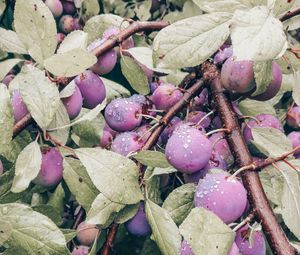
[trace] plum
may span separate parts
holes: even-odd
[[[223,126],[223,124],[219,116],[215,116],[212,120],[212,126],[215,128],[222,128]]]
[[[152,0],[151,9],[150,7],[150,12],[154,12],[159,9],[161,0]]]
[[[111,150],[124,156],[126,156],[131,153],[136,152],[141,149],[144,143],[143,142],[140,138],[140,137],[136,132],[130,131],[132,132],[126,132],[118,134],[112,143],[111,148]]]
[[[57,45],[58,45],[65,39],[65,35],[62,33],[57,33],[56,37],[57,41]]]
[[[144,203],[142,201],[138,210],[138,211],[134,217],[125,223],[126,228],[128,232],[134,235],[141,236],[146,236],[150,234],[151,233],[151,229],[147,221],[145,211]]]
[[[277,129],[283,132],[283,127],[280,121],[274,116],[270,114],[260,114],[255,116],[255,119],[252,119],[248,121],[244,127],[243,131],[243,135],[245,139],[246,143],[250,143],[253,138],[251,129],[254,127],[258,127],[273,128]]]
[[[64,14],[74,15],[76,12],[76,8],[74,2],[62,0],[62,2],[63,10]]]
[[[49,148],[44,148],[42,151],[42,159],[41,168],[37,176],[32,182],[39,185],[46,187],[51,187],[56,185],[61,181],[63,174],[63,158],[59,151],[55,148],[53,148],[47,147]]]
[[[63,15],[60,19],[59,23],[59,27],[62,32],[67,34],[73,31],[74,29],[74,18],[70,15]]]
[[[225,49],[219,51],[219,53],[218,51],[214,57],[214,64],[222,64],[222,63],[233,55],[233,48],[231,47],[226,47]]]
[[[245,93],[251,91],[255,86],[253,66],[253,62],[248,60],[236,61],[235,61],[233,57],[229,57],[225,62],[222,67],[221,72],[221,81],[224,87],[229,91],[233,93]]]
[[[77,232],[77,239],[81,245],[90,246],[94,243],[95,239],[97,238],[100,233],[100,230],[96,225],[92,224],[87,224],[87,223],[83,221],[78,226],[76,230]]]
[[[117,60],[117,54],[115,50],[116,49],[112,49],[108,51],[99,56],[98,59],[97,63],[92,66],[91,69],[91,70],[100,75],[106,74],[112,71],[116,64]],[[106,40],[107,39],[97,39],[90,44],[87,49],[90,53],[91,52],[96,48],[103,44]]]
[[[193,111],[202,111],[204,107],[208,104],[208,90],[209,89],[205,88],[200,92],[200,94],[193,99],[191,109]]]
[[[234,242],[229,252],[228,251],[228,255],[239,255],[240,253],[239,252],[239,248],[237,246],[235,242]]]
[[[139,139],[144,143],[148,140],[151,135],[151,132],[149,130],[153,127],[149,124],[145,124],[141,126],[136,129],[136,133],[138,134],[140,138]]]
[[[242,183],[238,181],[235,177],[230,177],[229,173],[222,171],[224,172],[212,173],[208,173],[204,178],[199,180],[196,190],[194,198],[194,203],[196,207],[203,207],[211,211],[217,215],[222,220],[227,224],[231,223],[235,221],[242,216],[247,204],[247,193]]]
[[[116,35],[122,31],[117,27],[113,26],[105,30],[103,34],[103,39],[107,39],[106,40]],[[122,42],[121,47],[122,45],[122,49],[128,50],[126,49],[133,48],[134,46],[134,42],[132,37],[130,37],[128,38]]]
[[[118,133],[110,128],[107,124],[106,122],[105,124],[102,135],[100,139],[100,146],[103,148],[110,148],[111,145],[114,138]]]
[[[193,252],[191,247],[186,240],[183,240],[181,244],[180,255],[196,255]]]
[[[13,74],[7,74],[1,82],[7,86],[8,87],[10,83],[15,77],[15,75]]]
[[[294,131],[292,132],[287,136],[290,141],[292,145],[293,149],[299,146],[300,144],[300,132]],[[294,151],[294,155],[297,159],[298,158],[300,157],[300,149],[298,149],[295,153]]]
[[[292,128],[297,129],[299,128],[300,120],[300,108],[299,106],[295,106],[293,107],[288,111],[287,115],[287,119],[286,119],[288,126],[290,126]]]
[[[83,29],[83,25],[81,19],[79,18],[74,18],[74,22],[73,29],[76,30],[82,30]]]
[[[250,235],[250,230],[248,226],[246,225],[238,230],[236,233],[235,242],[239,249],[241,254],[244,255],[265,255],[266,253],[266,245],[264,237],[262,232],[257,230],[253,231],[251,239],[252,239],[252,243],[250,245],[250,239],[249,241]]]
[[[210,126],[211,120],[209,116],[204,117],[207,113],[200,111],[192,111],[191,113],[190,111],[187,117],[187,121],[194,124],[198,124],[200,120],[202,120],[201,123],[200,123],[202,127],[207,128]]]
[[[198,171],[191,174],[187,174],[185,173],[183,174],[184,182],[187,183],[193,183],[197,184],[201,178],[202,179],[207,173],[209,171],[207,170],[202,169]]]
[[[21,94],[19,90],[14,90],[12,94],[11,100],[13,112],[14,117],[15,121],[16,122],[20,121],[22,118],[26,116],[29,112],[27,108],[27,107],[23,101]]]
[[[168,162],[181,172],[190,174],[196,172],[206,166],[211,156],[212,152],[212,145],[208,138],[198,130],[186,124],[178,126],[174,131],[172,135],[169,139],[167,143],[165,152]]]
[[[0,161],[0,176],[3,174],[4,170],[4,169],[1,159]]]
[[[79,89],[83,98],[83,106],[89,109],[91,109],[95,107],[99,104],[103,102],[106,96],[106,90],[103,82],[98,75],[93,72],[89,70],[87,70],[75,78],[75,82]]]
[[[80,90],[77,86],[75,86],[75,90],[73,94],[70,96],[66,98],[63,98],[61,99],[67,111],[70,118],[71,119],[72,119],[76,118],[79,114],[82,108],[83,100]]]
[[[157,109],[162,110],[168,110],[177,102],[181,99],[183,95],[181,91],[176,87],[172,84],[171,84],[166,83],[161,85],[156,89],[151,97],[151,99]]]
[[[161,143],[166,144],[168,140],[171,136],[173,134],[174,130],[179,124],[183,123],[181,119],[179,117],[175,116],[174,116],[167,126],[163,131],[160,136],[160,139]]]
[[[150,90],[151,94],[153,94],[155,90],[159,87],[159,84],[156,82],[151,82],[150,85]]]
[[[141,105],[135,102],[130,101],[129,99],[123,98],[117,98],[119,99],[115,99],[108,104],[105,110],[105,116],[106,122],[112,129],[120,132],[132,130],[140,125],[142,121],[142,117],[140,114],[142,113],[142,109]]]
[[[75,247],[72,252],[71,255],[88,255],[89,253],[89,248],[90,247],[81,245],[76,247]]]
[[[54,17],[60,17],[62,14],[63,10],[63,6],[60,0],[45,0],[44,2],[47,7],[49,8],[52,13]]]

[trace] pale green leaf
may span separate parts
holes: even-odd
[[[141,203],[136,203],[138,204],[128,205],[121,210],[118,214],[114,220],[114,222],[118,224],[122,224],[129,220],[135,216],[139,208],[140,204]]]
[[[60,216],[63,216],[65,203],[66,195],[64,189],[61,182],[55,189],[55,191],[49,195],[49,199],[47,203],[49,205],[53,207],[58,214],[60,214]]]
[[[21,41],[18,36],[15,32],[10,30],[6,30],[2,28],[0,28],[0,49],[6,52],[21,54],[28,54],[26,47]]]
[[[56,24],[53,16],[49,8],[42,1],[38,0],[17,0],[16,2],[14,14],[14,24],[17,34],[26,47],[31,57],[37,62],[41,65],[43,65],[43,61],[53,55],[55,51],[57,44],[56,36],[57,32],[56,29]]]
[[[283,27],[289,31],[291,30],[295,30],[299,28],[300,26],[300,16],[298,15],[299,16],[295,16],[283,22]]]
[[[62,42],[59,47],[57,51],[57,53],[65,53],[72,50],[77,49],[86,49],[87,47],[88,38],[88,34],[82,31],[78,30],[77,30],[68,34]]]
[[[217,13],[203,15],[189,18],[176,22],[160,31],[155,38],[153,45],[154,62],[158,67],[165,68],[179,68],[196,66],[202,63],[210,57],[225,41],[229,35],[229,21],[233,15],[221,12],[215,12]]]
[[[135,204],[144,198],[139,187],[138,178],[138,170],[136,164],[129,159],[116,153],[98,148],[80,148],[75,150],[75,152],[86,169],[94,184],[100,192],[101,192],[110,200],[117,203],[130,204]]]
[[[151,17],[150,8],[151,10],[152,0],[144,0],[140,5],[136,5],[135,9],[134,10],[139,20],[144,21],[148,20]]]
[[[98,14],[99,14],[100,10],[100,6],[99,5],[98,0],[84,0],[82,3],[81,9],[82,17],[85,21],[94,16]]]
[[[10,237],[12,233],[12,227],[10,223],[6,221],[0,219],[0,245],[2,246]]]
[[[38,174],[40,170],[42,161],[42,156],[40,148],[37,142],[35,141],[26,146],[23,150],[19,155],[16,162],[15,171],[15,176],[13,182],[13,184],[11,190],[12,192],[17,193],[21,192],[28,188],[28,187],[30,183]]]
[[[292,79],[291,81],[293,85],[293,92],[292,96],[294,100],[297,105],[300,105],[300,86],[299,82],[300,76],[300,72],[298,72],[292,75]]]
[[[238,105],[239,106],[239,110],[241,111],[243,115],[250,116],[256,116],[256,115],[264,113],[265,114],[270,114],[275,116],[276,114],[274,107],[269,103],[267,102],[263,102],[249,99],[245,99],[245,100],[240,101]]]
[[[178,170],[173,167],[169,167],[165,168],[155,167],[150,177],[148,178],[152,178],[153,176],[164,175],[177,172],[177,171]]]
[[[268,61],[262,62],[255,62],[253,66],[254,73],[256,86],[256,89],[252,96],[255,96],[260,94],[266,91],[269,85],[273,79],[272,70],[272,60]]]
[[[283,56],[279,59],[275,61],[279,64],[283,74],[293,74],[300,71],[300,62],[296,55],[289,50],[287,50]],[[297,43],[292,46],[295,51],[300,50],[300,43]]]
[[[69,97],[75,92],[76,84],[74,80],[72,80],[66,87],[65,86],[61,92],[60,90],[60,98],[65,98]]]
[[[116,98],[123,97],[128,97],[131,95],[129,91],[123,86],[111,80],[109,80],[103,77],[101,77],[106,89],[106,97],[107,103],[108,103],[114,99]]]
[[[296,1],[294,0],[286,1],[288,0],[276,0],[274,4],[273,12],[277,18],[281,16],[292,9]]]
[[[77,233],[77,231],[72,229],[61,229],[61,231],[64,235],[66,239],[67,242],[71,241],[72,239],[76,237]]]
[[[140,152],[135,155],[133,155],[133,159],[134,158],[138,161],[144,165],[152,167],[166,168],[171,167],[169,163],[166,158],[165,154],[161,152],[157,151],[145,150]]]
[[[161,180],[160,176],[153,176],[154,168],[150,167],[148,167],[145,172],[143,177],[145,182],[145,186],[146,190],[147,198],[148,199],[157,204],[161,204],[162,202],[160,188],[161,184]]]
[[[96,56],[95,56],[84,49],[77,48],[63,53],[56,54],[48,58],[44,62],[45,68],[54,75],[64,77],[71,77],[76,76],[95,64],[97,60]]]
[[[235,234],[222,220],[213,213],[203,208],[194,208],[188,216],[180,226],[180,232],[183,236],[186,241],[190,244],[195,254],[200,255],[214,254],[223,255],[227,255],[232,245],[234,240]]]
[[[0,18],[1,16],[4,12],[6,7],[6,0],[0,0]]]
[[[13,67],[21,61],[22,61],[21,59],[13,58],[14,59],[10,59],[0,62],[0,81],[4,79],[4,78],[9,72]]]

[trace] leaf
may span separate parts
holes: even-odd
[[[203,15],[189,18],[176,22],[161,30],[154,39],[153,46],[154,62],[158,68],[172,68],[176,69],[186,67],[190,67],[198,65],[205,61],[222,45],[229,35],[229,21],[232,15],[227,13],[219,12]]]
[[[57,53],[65,53],[72,50],[77,49],[86,49],[87,47],[88,38],[88,34],[82,31],[78,30],[77,30],[68,34],[62,42],[59,47],[57,51]]]
[[[243,60],[264,61],[279,58],[283,55],[287,48],[287,41],[285,33],[283,31],[283,27],[281,22],[273,16],[269,9],[265,6],[258,6],[248,10],[237,10],[234,14],[230,28],[233,48],[233,55],[237,57],[237,60]]]
[[[4,61],[0,62],[0,81],[2,81],[12,68],[21,61],[23,60],[20,59],[15,58],[11,59],[8,59]]]
[[[123,55],[120,62],[121,64],[121,71],[132,87],[132,88],[140,94],[145,95],[149,94],[150,92],[149,82],[147,77],[143,70],[137,63],[135,60],[129,57]]]
[[[89,35],[89,43],[97,39],[102,37],[104,31],[108,28],[112,26],[120,27],[122,24],[123,20],[124,19],[119,16],[112,14],[100,14],[102,15],[97,15],[89,19],[86,23],[84,27],[84,32],[88,33]]]
[[[286,13],[287,12],[292,9],[293,5],[297,2],[294,0],[290,1],[282,0],[276,0],[274,4],[273,12],[277,17],[282,15]]]
[[[165,168],[155,167],[150,177],[149,178],[149,179],[153,177],[153,176],[164,175],[177,172],[177,169],[176,169],[172,167]]]
[[[249,99],[245,99],[245,100],[240,101],[238,105],[239,109],[242,113],[243,115],[250,116],[256,116],[256,115],[264,113],[265,114],[270,114],[276,116],[276,113],[274,108],[271,104],[267,102],[263,102]]]
[[[106,89],[106,97],[107,103],[111,102],[113,99],[121,97],[128,97],[131,95],[129,90],[128,90],[120,84],[115,82],[111,80],[109,80],[103,77],[101,77]]]
[[[21,54],[28,54],[26,47],[15,32],[10,30],[5,30],[7,29],[0,28],[0,49],[6,52]]]
[[[3,14],[6,8],[6,0],[0,0],[0,16]]]
[[[75,92],[76,84],[74,80],[72,80],[66,87],[65,86],[61,92],[60,90],[60,98],[65,98],[69,97]]]
[[[114,222],[118,224],[122,224],[129,220],[135,216],[139,208],[140,204],[141,203],[136,203],[138,204],[128,205],[122,209],[121,210],[118,214],[114,220]]]
[[[12,227],[10,223],[6,221],[4,221],[0,219],[0,245],[2,246],[10,237],[12,233]]]
[[[99,193],[97,189],[93,184],[83,165],[77,160],[69,158],[64,158],[64,168],[63,177],[67,185],[71,192],[75,197],[78,202],[84,209],[88,211],[91,205]]]
[[[64,189],[62,185],[62,183],[60,183],[55,189],[55,190],[49,197],[49,201],[48,199],[47,205],[48,205],[52,206],[55,211],[61,215],[59,216],[63,216],[64,210],[65,199],[66,195]]]
[[[298,28],[299,28],[300,24],[300,16],[295,16],[283,22],[283,26],[285,30],[286,28],[288,31],[295,30]]]
[[[152,3],[152,0],[147,0],[140,4],[141,5],[136,5],[134,10],[139,20],[144,21],[149,20],[147,19],[151,18],[151,14],[150,11]]]
[[[133,155],[133,158],[137,160],[141,163],[146,166],[155,167],[166,168],[171,167],[171,166],[167,160],[165,154],[161,152],[157,151],[146,150],[139,152],[135,155]]]
[[[298,73],[293,74],[292,85],[293,83],[293,91],[292,95],[293,99],[297,105],[300,105],[300,89],[299,82],[300,76],[300,72],[296,72]]]
[[[166,69],[159,68],[155,68],[153,64],[153,60],[152,56],[153,54],[152,49],[151,49],[148,47],[134,47],[127,50],[133,58],[144,65],[151,70],[155,71],[155,72],[167,74],[170,73],[170,70]]]
[[[39,213],[34,211],[29,207],[22,204],[13,203],[9,204],[0,204],[0,217],[2,221],[10,223],[12,227],[12,234],[7,243],[9,247],[7,251],[16,254],[38,254],[61,255],[65,255],[69,254],[64,236],[57,226],[47,217]]]
[[[141,252],[141,254],[146,255],[161,255],[161,253],[158,248],[155,242],[154,242],[150,239],[146,239],[143,245]]]
[[[183,236],[186,241],[190,244],[195,254],[200,255],[214,254],[223,255],[227,255],[232,245],[234,240],[235,234],[226,224],[222,222],[220,218],[213,213],[203,208],[194,208],[188,216],[180,226],[180,232]]]
[[[106,228],[112,223],[118,212],[124,208],[125,206],[124,204],[116,203],[111,201],[107,198],[101,193],[100,193],[93,202],[89,211],[87,215],[87,219],[86,220],[88,224],[96,224],[103,228]]]
[[[28,188],[28,187],[30,183],[38,174],[41,168],[42,158],[42,156],[40,148],[37,142],[35,141],[26,146],[23,150],[19,155],[16,162],[15,171],[15,175],[13,183],[11,190],[12,192],[17,193],[21,192]]]
[[[288,151],[292,151],[292,147],[291,144],[289,140],[285,135],[285,134],[278,130],[274,128],[266,128],[254,127],[250,130],[252,130],[252,135],[254,140],[253,144],[264,154],[269,157],[275,158],[276,157],[280,156]]]
[[[14,121],[12,113],[12,109],[10,100],[10,96],[7,88],[5,84],[0,83],[0,132],[1,136],[0,143],[0,152],[4,151],[4,146],[7,146],[10,142],[12,138],[13,134],[13,129]]]
[[[96,15],[100,12],[100,7],[98,1],[99,0],[84,0],[81,7],[82,17],[85,21],[92,17]]]
[[[161,204],[162,202],[160,188],[161,180],[160,176],[155,176],[152,178],[154,169],[150,167],[148,167],[145,172],[143,177],[145,182],[145,186],[147,197],[147,198],[157,204]]]
[[[145,209],[146,216],[149,224],[151,226],[153,238],[163,255],[178,255],[180,250],[181,241],[181,237],[178,229],[176,225],[171,218],[167,211],[154,203],[150,200],[146,200]]]
[[[97,60],[96,56],[95,56],[84,49],[77,48],[63,53],[56,54],[48,58],[44,61],[44,65],[47,70],[53,74],[57,76],[66,77],[71,77],[76,76],[95,64]]]
[[[53,118],[53,119],[47,128],[48,129],[54,129],[57,127],[66,126],[70,124],[70,121],[69,116],[66,109],[64,105],[60,100],[59,102],[59,106]],[[63,145],[64,145],[67,143],[69,136],[69,132],[70,128],[64,128],[66,129],[62,129],[51,131],[48,132],[51,137],[58,141]]]
[[[138,181],[138,170],[136,164],[131,160],[116,153],[98,148],[80,148],[75,150],[75,152],[86,169],[94,184],[101,193],[113,202],[127,204],[135,204],[142,200],[143,198]]]
[[[267,61],[265,62],[255,62],[253,67],[255,79],[256,86],[256,90],[255,91],[251,96],[255,96],[260,94],[266,91],[269,85],[273,79],[272,68],[272,61]]]
[[[60,225],[63,223],[63,218],[59,213],[59,211],[56,211],[54,207],[50,205],[46,204],[41,204],[39,205],[33,206],[32,209],[37,212],[41,213],[42,215],[46,216],[50,219],[57,225],[59,226]]]
[[[15,5],[14,18],[14,25],[16,32],[20,39],[24,44],[30,55],[33,59],[41,65],[43,65],[43,61],[53,55],[55,51],[57,44],[56,35],[57,33],[56,28],[56,24],[53,16],[50,10],[42,1],[38,0],[17,0]]]
[[[77,231],[72,229],[61,229],[61,231],[64,235],[66,239],[66,242],[68,242],[75,238],[77,234]]]
[[[194,184],[185,184],[173,190],[168,196],[164,202],[162,206],[169,214],[173,220],[177,225],[181,224],[183,221],[194,207],[193,200],[194,202],[194,195],[196,187],[196,185]]]

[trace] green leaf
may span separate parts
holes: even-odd
[[[0,62],[0,81],[4,79],[5,77],[13,67],[21,61],[22,61],[21,59],[13,58],[14,59],[10,59]]]
[[[12,192],[17,193],[21,192],[27,189],[30,183],[38,174],[41,168],[42,158],[42,156],[40,148],[37,142],[35,141],[26,146],[22,152],[19,155],[16,162],[15,171],[15,175],[13,183],[11,190]]]
[[[77,231],[72,229],[61,229],[61,231],[64,235],[66,240],[66,242],[68,242],[75,238],[77,234]]]
[[[6,0],[0,0],[0,18],[1,16],[4,12],[6,8]]]
[[[208,59],[222,45],[229,35],[229,21],[233,15],[221,12],[215,12],[217,13],[203,15],[189,18],[176,22],[160,31],[155,38],[153,43],[154,63],[161,68],[174,68],[174,69],[199,65]]]
[[[10,223],[6,221],[0,219],[0,245],[2,246],[10,237],[12,233],[12,227]]]
[[[97,189],[93,184],[83,165],[77,160],[69,158],[64,158],[64,168],[63,177],[67,185],[71,192],[75,197],[78,202],[84,209],[88,211],[90,209],[91,205],[99,193]]]
[[[89,43],[103,36],[103,32],[108,28],[112,26],[120,27],[122,24],[123,20],[124,19],[119,16],[112,14],[103,14],[92,17],[86,23],[84,27],[84,32],[88,33],[89,35]]]
[[[141,203],[136,203],[138,204],[128,205],[122,209],[121,210],[118,214],[114,220],[114,222],[118,224],[122,224],[129,220],[135,216],[139,208],[140,204]]]
[[[195,184],[185,184],[173,190],[168,196],[164,202],[162,206],[169,214],[173,220],[177,225],[181,224],[183,221],[194,207],[193,203],[196,186]]]
[[[53,16],[50,10],[42,1],[38,0],[17,0],[15,5],[14,18],[14,24],[17,34],[26,47],[31,57],[37,62],[41,65],[43,65],[43,61],[53,55],[55,51],[57,44],[56,35],[57,33],[56,28],[56,24]]]
[[[141,252],[141,254],[146,255],[161,255],[161,253],[157,246],[155,242],[154,242],[150,239],[146,239],[143,245]]]
[[[237,60],[246,60],[261,61],[272,60],[281,57],[287,49],[287,41],[285,33],[284,34],[282,23],[272,15],[272,12],[265,6],[258,6],[248,10],[237,10],[234,14],[231,26],[230,25],[233,50],[233,55],[237,57]]]
[[[7,29],[0,28],[0,49],[6,52],[21,54],[28,54],[26,47],[15,32],[10,30],[5,30]]]
[[[12,234],[7,243],[8,245],[8,252],[16,252],[13,254],[34,254],[65,255],[70,254],[66,246],[66,242],[64,236],[57,226],[47,217],[39,213],[34,211],[29,207],[22,204],[13,203],[9,204],[0,204],[0,217],[2,221],[10,223],[12,227]]]
[[[157,204],[161,204],[162,202],[160,188],[161,180],[160,176],[155,176],[152,178],[154,170],[154,168],[148,167],[145,172],[144,175],[145,186],[146,190],[147,198]]]
[[[149,82],[147,77],[142,68],[138,65],[136,61],[130,57],[125,56],[121,56],[121,70],[123,74],[130,84],[134,90],[143,95],[146,95],[150,93],[150,91]]]
[[[70,122],[69,116],[66,109],[64,105],[60,100],[59,102],[59,106],[53,118],[53,119],[47,128],[48,129],[54,129],[58,127],[70,125]],[[69,135],[69,132],[70,128],[66,128],[64,129],[60,129],[48,132],[50,136],[58,141],[62,144],[64,145],[67,143]]]
[[[69,97],[75,92],[76,84],[74,80],[72,80],[66,87],[65,86],[61,92],[60,90],[60,98],[65,98]]]
[[[235,235],[234,232],[213,213],[203,208],[194,208],[188,216],[180,226],[180,232],[183,236],[186,241],[190,244],[195,254],[200,255],[214,254],[223,255],[227,255],[233,243]]]
[[[86,220],[88,224],[96,224],[103,228],[107,228],[113,221],[114,219],[117,215],[125,206],[124,204],[116,203],[111,201],[107,198],[101,193],[100,193],[93,202],[89,211],[87,215],[87,219]]]
[[[107,103],[111,102],[113,99],[121,97],[128,97],[131,95],[129,90],[128,90],[120,84],[115,82],[111,80],[109,80],[103,77],[101,77],[106,89],[106,97]]]
[[[48,58],[44,61],[44,65],[47,70],[53,74],[57,76],[66,77],[71,77],[76,76],[95,64],[97,60],[96,56],[95,56],[84,49],[77,48],[63,53],[59,53],[52,56]]]
[[[273,12],[277,17],[281,16],[292,9],[293,5],[297,3],[295,2],[299,0],[294,1],[292,0],[293,1],[280,0],[276,0],[274,4]]]
[[[148,20],[151,17],[150,8],[151,10],[152,0],[144,0],[140,5],[136,5],[134,10],[139,20],[144,21]]]
[[[40,127],[40,128],[45,129],[51,122],[59,106],[60,99],[59,98],[59,93],[56,85],[49,80],[45,75],[45,72],[40,70],[35,67],[30,65],[23,66],[22,72],[19,76],[21,82],[19,85],[22,98],[26,105],[29,111],[34,119]]]
[[[298,16],[295,16],[283,22],[283,25],[284,29],[288,30],[289,31],[298,29],[300,26],[300,16],[296,15]]]
[[[72,50],[77,49],[86,49],[87,47],[88,38],[88,34],[82,31],[78,30],[77,30],[68,34],[59,46],[57,53],[65,53]]]
[[[269,85],[273,79],[272,70],[272,61],[266,61],[264,62],[255,62],[254,66],[253,67],[255,79],[256,87],[256,89],[252,96],[255,96],[260,94],[266,91]]]
[[[63,217],[59,214],[58,210],[57,212],[54,207],[50,205],[46,204],[40,204],[42,205],[37,205],[31,208],[35,211],[38,212],[52,220],[55,224],[59,226],[60,225],[63,223]]]
[[[179,230],[166,210],[157,205],[150,200],[146,199],[145,209],[146,215],[148,222],[151,227],[153,240],[155,241],[163,255],[178,255],[180,250],[181,241],[181,237],[179,231]]]
[[[254,127],[250,130],[252,130],[252,135],[254,140],[253,144],[264,154],[269,157],[275,158],[293,149],[290,142],[288,138],[280,131],[274,128],[268,128]]]
[[[177,169],[176,169],[172,167],[165,168],[155,167],[151,175],[148,179],[152,178],[152,177],[160,175],[164,175],[177,172]]]
[[[135,155],[132,157],[141,163],[146,166],[155,167],[166,168],[171,167],[171,166],[167,160],[165,154],[161,152],[157,151],[146,150],[144,151],[139,152]]]
[[[64,207],[65,199],[66,195],[64,190],[62,186],[62,183],[60,183],[56,188],[54,192],[49,196],[49,199],[47,204],[53,207],[57,213],[59,213],[62,217],[64,212]]]
[[[92,17],[96,15],[100,12],[100,7],[98,1],[99,0],[84,0],[81,7],[82,17],[85,21]]]
[[[249,99],[245,99],[245,100],[240,101],[238,105],[239,106],[239,110],[241,111],[243,115],[250,116],[256,116],[256,115],[264,113],[265,114],[270,114],[276,116],[276,113],[274,108],[271,104],[267,102],[263,102]]]
[[[300,76],[300,72],[296,72],[298,73],[293,74],[292,82],[293,88],[293,93],[292,95],[293,99],[297,105],[300,105],[300,89],[299,82]]]
[[[8,145],[12,139],[13,131],[14,119],[12,113],[12,109],[10,100],[10,96],[7,88],[5,84],[0,83],[0,110],[1,108],[0,115],[0,132],[1,136],[0,143],[0,151],[2,152],[4,151],[4,147]]]
[[[142,200],[143,198],[138,181],[138,170],[136,164],[129,159],[116,153],[98,148],[81,148],[74,151],[86,169],[94,184],[100,192],[110,200],[117,203],[130,204],[135,204]]]

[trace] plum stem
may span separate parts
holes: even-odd
[[[232,229],[233,232],[235,232],[245,225],[249,222],[254,218],[254,213],[252,212],[250,212],[247,217]]]

